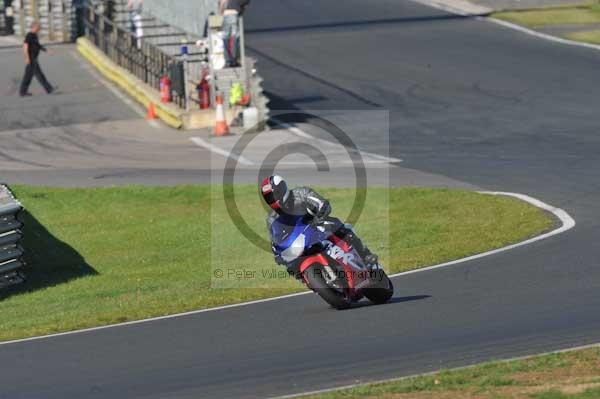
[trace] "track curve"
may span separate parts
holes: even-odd
[[[0,347],[0,398],[128,397],[137,398],[262,397],[293,393],[521,355],[600,341],[600,269],[596,266],[600,255],[600,180],[599,91],[595,88],[600,52],[546,42],[484,21],[462,18],[410,2],[350,0],[343,2],[316,0],[254,2],[247,18],[248,38],[276,105],[281,108],[390,109],[392,143],[378,141],[376,127],[355,139],[373,153],[389,145],[391,155],[404,159],[404,166],[466,182],[489,190],[527,193],[568,211],[577,221],[577,227],[563,235],[497,255],[452,267],[408,275],[394,281],[400,296],[387,306],[364,307],[342,312],[331,311],[311,295],[161,321]]]

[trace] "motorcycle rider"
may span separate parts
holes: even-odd
[[[378,265],[378,256],[369,250],[356,235],[351,225],[345,224],[338,219],[330,216],[332,208],[329,201],[310,188],[304,187],[289,189],[285,180],[280,175],[274,175],[264,179],[261,185],[261,192],[264,199],[271,209],[267,218],[267,226],[270,232],[272,223],[281,215],[304,216],[305,220],[318,226],[323,226],[327,225],[327,229],[332,231],[339,238],[344,240],[354,247],[369,269]],[[281,257],[275,255],[275,261],[281,265],[288,265]]]

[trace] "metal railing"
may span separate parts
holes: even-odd
[[[91,41],[114,62],[130,72],[145,83],[159,90],[161,77],[169,75],[173,81],[174,75],[179,75],[183,80],[183,62],[175,57],[167,54],[158,47],[145,40],[154,37],[154,35],[138,38],[135,33],[121,26],[114,20],[109,19],[98,5],[91,2],[86,2],[84,14],[85,36]],[[186,101],[185,88],[181,85],[174,84],[172,92],[173,102],[182,108],[186,108]]]
[[[24,254],[24,250],[19,244],[23,235],[21,230],[23,226],[18,217],[23,208],[19,201],[17,201],[8,187],[4,185],[0,185],[0,289],[12,285],[20,283],[24,281],[24,276],[21,271],[25,264],[22,258]]]

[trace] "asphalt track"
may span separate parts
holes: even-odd
[[[391,142],[378,141],[376,126],[354,139],[373,152],[384,151],[404,160],[403,166],[493,190],[522,192],[569,211],[578,225],[565,234],[487,258],[447,268],[413,274],[396,279],[397,296],[389,305],[361,307],[343,312],[332,311],[311,295],[136,325],[30,342],[0,346],[0,398],[137,398],[266,397],[306,391],[469,364],[485,360],[525,355],[600,341],[600,271],[598,267],[600,228],[600,139],[598,135],[600,93],[595,86],[600,60],[600,52],[547,42],[479,20],[460,18],[412,2],[385,1],[266,1],[254,2],[247,18],[248,40],[276,104],[282,109],[390,109]]]

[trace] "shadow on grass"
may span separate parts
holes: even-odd
[[[21,244],[25,250],[25,260],[27,265],[23,270],[27,278],[26,282],[3,289],[0,293],[0,301],[15,295],[33,291],[57,285],[82,277],[98,274],[75,249],[57,238],[50,232],[32,215],[25,210],[18,216],[24,225],[23,229],[24,237]]]

